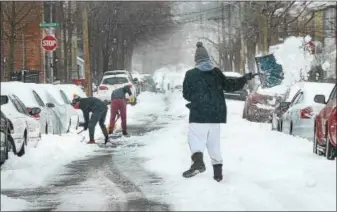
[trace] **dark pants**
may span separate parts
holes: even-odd
[[[88,124],[89,133],[90,141],[94,141],[94,136],[95,128],[98,121],[104,136],[107,137],[108,135],[107,130],[105,125],[105,121],[107,113],[107,108],[106,108],[101,111],[93,113],[92,114]]]
[[[117,113],[118,110],[120,112],[121,120],[121,124],[123,132],[125,132],[127,131],[126,122],[126,100],[124,99],[114,99],[111,101],[110,116],[110,131],[113,131],[115,125],[115,121]]]

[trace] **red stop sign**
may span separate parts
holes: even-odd
[[[57,47],[57,40],[54,36],[50,35],[45,36],[42,40],[42,47],[47,51],[54,51]]]

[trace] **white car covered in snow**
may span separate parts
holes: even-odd
[[[288,134],[295,135],[312,140],[314,128],[314,121],[316,114],[318,114],[325,105],[319,104],[314,102],[314,97],[317,95],[324,95],[327,100],[331,92],[334,87],[334,84],[328,83],[304,82],[295,85],[299,87],[297,92],[291,101],[288,110],[282,114],[280,122],[281,131]]]
[[[56,106],[52,108],[57,115],[60,120],[61,125],[59,131],[62,133],[66,133],[70,131],[70,129],[75,130],[78,128],[79,124],[79,117],[77,113],[73,107],[72,108],[71,103],[66,96],[65,93],[54,85],[50,84],[42,84],[26,83],[37,93],[38,93],[42,100],[43,101],[52,103]]]
[[[12,149],[15,155],[22,156],[25,152],[25,148],[30,140],[37,140],[41,138],[40,126],[39,122],[30,115],[27,110],[26,107],[16,95],[10,94],[1,94],[1,110],[11,122],[12,128],[11,132],[10,132],[14,142],[11,151]],[[40,108],[32,108],[33,115],[41,112]]]
[[[44,103],[39,95],[29,87],[26,83],[18,82],[1,82],[1,95],[5,95],[12,94],[16,95],[24,104],[27,108],[28,112],[40,123],[40,129],[41,133],[45,134],[52,133],[57,133],[57,130],[53,124],[57,122],[57,118],[51,108],[55,105],[48,103]],[[37,114],[32,114],[32,108],[34,108],[37,107],[41,109],[41,112]]]
[[[127,85],[130,89],[132,94],[133,95],[129,96],[126,94],[128,102],[132,105],[135,105],[137,102],[137,92],[136,87],[133,82],[128,75],[124,74],[116,74],[118,75],[112,74],[114,75],[107,75],[103,76],[103,78],[98,88],[96,95],[96,97],[103,101],[110,102],[111,102],[111,95],[114,90],[122,87]]]
[[[78,86],[74,84],[59,84],[54,86],[56,87],[65,94],[66,98],[71,102],[75,94],[83,98],[87,97],[86,93]],[[79,118],[79,124],[82,125],[84,124],[84,118],[83,113],[81,109],[77,109],[73,107],[75,110]]]

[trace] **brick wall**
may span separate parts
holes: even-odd
[[[39,25],[43,20],[43,2],[15,2],[15,7],[16,11],[14,14],[8,11],[12,11],[13,2],[7,2],[5,6],[7,11],[9,15],[4,15],[4,32],[9,36],[4,36],[4,56],[6,60],[5,65],[5,72],[6,70],[5,79],[12,70],[9,70],[9,66],[10,44],[9,40],[10,30],[10,23],[12,19],[19,23],[16,26],[16,33],[14,53],[14,72],[21,71],[22,69],[35,70],[43,70],[43,51],[41,47],[40,40],[41,40],[43,31],[40,29]],[[23,18],[21,22],[21,18]]]

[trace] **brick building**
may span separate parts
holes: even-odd
[[[42,71],[43,69],[43,51],[41,47],[41,41],[43,30],[40,29],[39,25],[43,20],[43,2],[36,1],[38,2],[2,2],[2,8],[3,18],[2,27],[3,33],[1,45],[2,45],[3,58],[4,62],[3,66],[4,70],[4,79],[5,81],[9,80],[9,76],[10,72],[20,72],[21,70]],[[14,41],[12,47],[14,51],[13,69],[10,65],[11,41],[11,36]],[[4,10],[9,11],[5,14]],[[15,12],[9,12],[13,11],[13,7]]]

